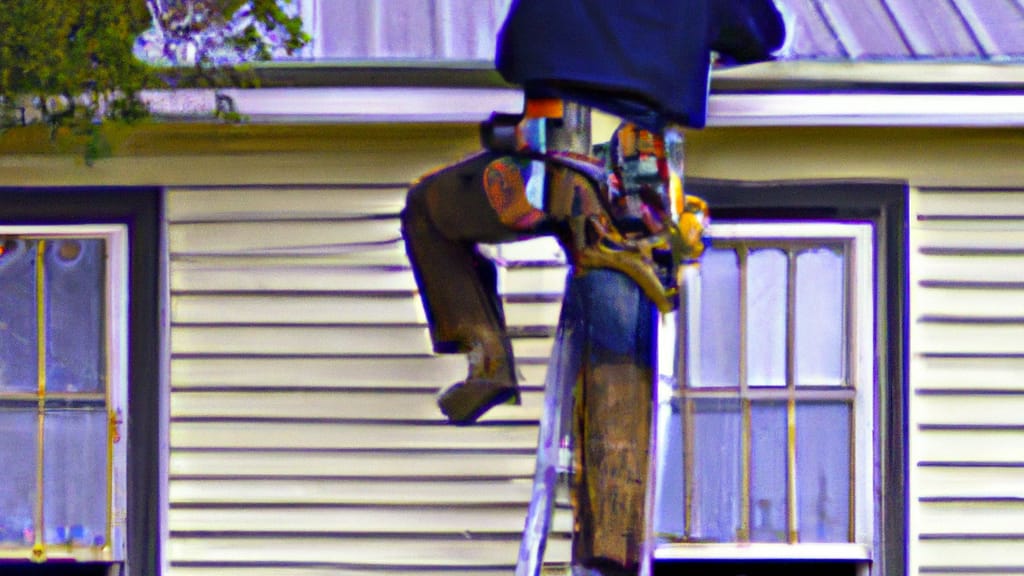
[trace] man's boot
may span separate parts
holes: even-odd
[[[456,382],[441,392],[437,402],[441,410],[452,424],[464,425],[473,423],[486,412],[495,406],[509,402],[520,404],[520,394],[516,379],[508,337],[499,338],[496,342],[493,334],[482,333],[480,338],[473,339],[472,345],[467,354],[469,368],[467,377],[464,381]]]

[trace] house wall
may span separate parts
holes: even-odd
[[[168,575],[292,574],[373,575],[408,574],[509,574],[516,559],[532,483],[542,385],[566,270],[560,254],[547,250],[540,268],[502,270],[501,281],[525,390],[522,408],[498,407],[478,427],[458,428],[445,425],[434,403],[437,389],[466,376],[465,358],[432,354],[424,315],[400,237],[398,217],[410,181],[479,147],[476,126],[375,125],[304,128],[293,138],[288,130],[246,126],[213,134],[160,126],[115,144],[131,151],[86,168],[78,157],[47,154],[0,156],[0,181],[32,186],[164,184],[167,233],[169,350]],[[564,507],[557,511],[547,558],[550,563],[566,563],[571,516]],[[502,255],[510,263],[522,258],[513,248]]]
[[[509,574],[516,557],[532,483],[537,418],[550,337],[519,337],[514,342],[527,387],[523,408],[501,407],[488,414],[477,427],[445,426],[433,401],[438,388],[466,376],[464,357],[432,355],[425,319],[400,236],[398,219],[409,178],[384,161],[367,179],[277,187],[176,187],[168,190],[171,296],[170,558],[173,575],[252,573],[245,563],[259,562],[282,574],[308,574],[329,566],[332,574],[438,574],[469,567],[473,574]],[[558,299],[535,298],[538,286],[506,290],[508,321],[513,330],[551,325],[558,316]],[[567,559],[566,540],[555,538],[548,560]],[[570,528],[567,510],[556,513],[555,528],[564,535]],[[424,142],[422,162],[443,162]]]
[[[86,168],[77,156],[51,153],[44,138],[10,145],[0,157],[0,186],[166,185],[170,294],[170,574],[443,574],[458,566],[476,574],[507,574],[513,564],[532,475],[535,428],[549,338],[530,336],[554,323],[564,269],[550,246],[507,250],[508,259],[541,261],[539,268],[511,267],[502,274],[510,311],[528,390],[521,409],[500,408],[488,426],[462,429],[443,426],[432,403],[435,390],[465,373],[462,358],[431,356],[424,319],[398,237],[397,216],[406,182],[477,147],[475,125],[242,126],[170,126],[142,128],[116,137],[116,156]],[[1024,355],[1021,308],[1024,255],[1021,202],[1024,197],[1024,135],[1019,130],[899,128],[710,128],[688,136],[687,172],[695,176],[734,179],[901,178],[911,182],[910,250],[909,539],[911,575],[1024,568],[1019,526],[1024,525],[1021,438],[1024,384],[1017,375]],[[558,563],[569,555],[564,538],[554,538],[547,558]],[[564,509],[556,523],[563,534],[570,526]]]

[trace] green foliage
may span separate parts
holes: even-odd
[[[146,67],[131,56],[134,39],[149,23],[148,13],[143,1],[65,0],[3,0],[3,8],[0,13],[0,96],[9,117],[12,109],[27,105],[36,108],[45,120],[52,123],[65,118],[92,118],[103,113],[115,115],[136,113],[134,107],[126,104],[107,110],[107,105],[112,99],[129,97],[147,85],[151,79]]]
[[[247,6],[245,0],[0,0],[0,130],[27,123],[43,122],[51,126],[51,135],[65,128],[83,138],[87,162],[107,151],[99,126],[107,120],[135,121],[148,115],[138,93],[145,88],[177,84],[181,64],[192,68],[203,84],[212,86],[235,85],[241,83],[237,68],[222,66],[226,62],[270,60],[273,40],[290,53],[308,43],[300,18],[290,16],[273,0],[254,0]],[[180,43],[192,43],[193,62],[185,62],[170,57],[166,63],[180,68],[156,68],[143,63],[132,54],[137,37],[156,23],[162,38]],[[239,20],[240,9],[247,14]]]

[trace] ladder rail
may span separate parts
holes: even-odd
[[[578,309],[574,306],[563,305],[545,380],[544,403],[538,433],[538,445],[533,486],[516,568],[515,576],[540,576],[558,481],[558,467],[560,460],[561,440],[570,431],[569,427],[573,406],[573,390],[581,367],[582,344]],[[567,283],[571,281],[571,270]]]
[[[573,410],[573,392],[582,364],[583,334],[578,308],[568,301],[563,307],[545,380],[544,402],[538,433],[538,445],[533,486],[515,573],[516,576],[540,576],[550,525],[559,476],[558,472],[562,438],[571,433],[571,421]],[[654,373],[651,423],[649,436],[648,469],[644,503],[644,537],[639,576],[652,576],[656,541],[655,526],[657,483],[659,472],[658,444],[661,402],[664,386],[674,383],[676,364],[676,312],[661,316],[661,322],[653,322],[651,337],[657,351],[657,369]]]

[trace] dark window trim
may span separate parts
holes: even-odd
[[[130,576],[154,576],[160,573],[164,552],[161,547],[161,504],[164,487],[161,477],[164,458],[162,451],[163,422],[160,417],[164,395],[161,364],[163,347],[160,309],[163,271],[161,251],[162,191],[154,187],[78,187],[56,188],[0,187],[0,224],[45,225],[98,223],[118,223],[128,225],[128,379],[127,482],[127,539],[126,562]],[[88,563],[72,568],[63,563],[23,566],[18,568],[32,574],[66,574],[70,568],[88,574],[91,566],[98,571],[100,566]],[[16,567],[10,565],[3,567],[4,574]]]
[[[842,561],[802,560],[754,560],[732,561],[694,560],[658,565],[654,571],[654,576],[752,576],[760,574],[795,576],[856,576],[857,571],[854,563]]]
[[[908,432],[907,403],[908,394],[907,359],[909,331],[907,300],[909,290],[907,273],[908,243],[907,229],[909,188],[907,182],[895,180],[806,180],[755,182],[691,178],[686,180],[686,191],[708,201],[713,225],[715,221],[765,221],[798,220],[839,221],[870,221],[876,224],[876,270],[885,273],[886,285],[875,284],[883,292],[876,297],[887,325],[878,331],[879,370],[883,372],[885,390],[880,390],[876,400],[876,449],[880,450],[881,477],[879,486],[882,496],[876,520],[878,547],[874,561],[875,573],[887,576],[904,576],[906,569],[906,541],[908,526],[905,491],[907,484],[908,456],[907,444]]]

